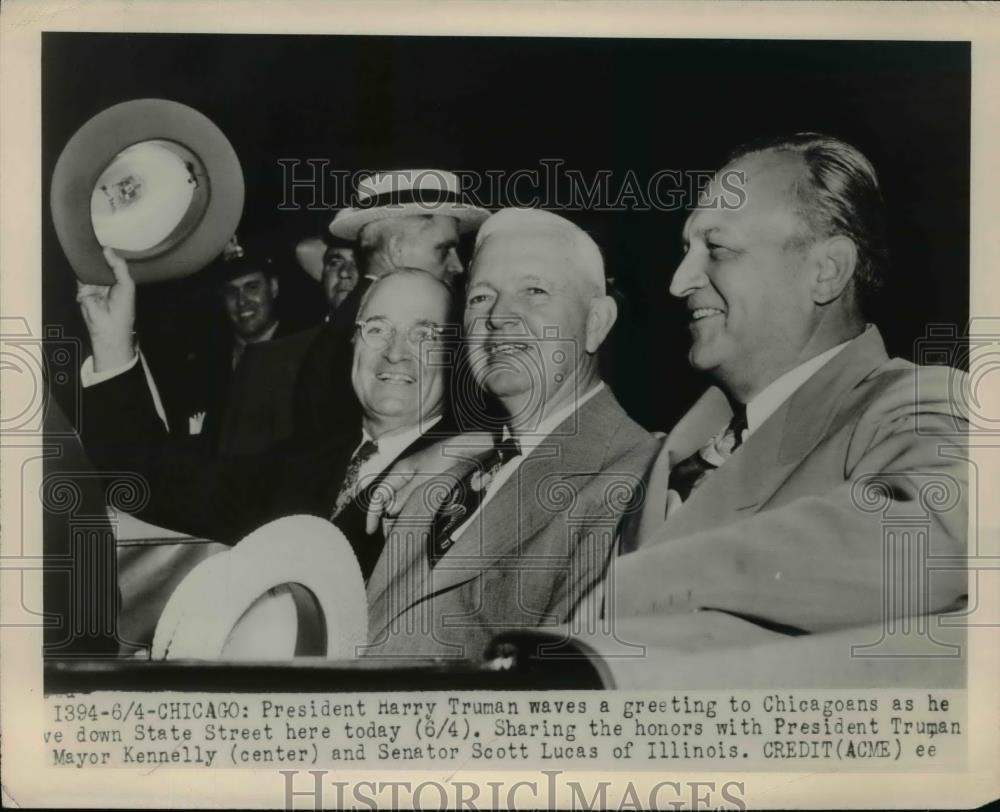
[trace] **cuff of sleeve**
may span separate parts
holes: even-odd
[[[130,362],[117,368],[100,372],[95,372],[94,367],[93,356],[88,356],[83,363],[81,369],[81,384],[84,389],[93,386],[130,371],[137,364],[139,357],[137,352]]]

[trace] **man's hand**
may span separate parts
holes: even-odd
[[[115,276],[115,283],[110,286],[78,283],[77,297],[93,348],[94,372],[101,372],[124,366],[131,362],[135,354],[132,337],[135,315],[135,285],[130,275],[126,262],[110,248],[104,248],[104,256]]]
[[[472,432],[444,440],[399,461],[392,467],[376,489],[366,518],[366,532],[371,535],[378,529],[380,521],[394,518],[415,490],[430,477],[444,473],[462,462],[476,459],[493,446],[493,436],[487,432]]]

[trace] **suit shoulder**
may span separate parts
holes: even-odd
[[[969,375],[960,369],[941,365],[918,365],[901,358],[892,358],[860,382],[856,391],[864,404],[858,404],[866,413],[903,414],[940,414],[967,421],[966,396]]]
[[[647,462],[658,450],[661,444],[649,432],[631,418],[619,404],[609,388],[593,399],[595,408],[591,409],[587,420],[581,427],[585,432],[584,439],[589,442],[605,442],[605,461],[609,464],[627,459],[636,461],[640,464]]]

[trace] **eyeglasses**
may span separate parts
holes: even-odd
[[[364,343],[372,349],[381,350],[392,344],[395,340],[398,331],[395,325],[386,318],[374,317],[361,322],[357,322],[356,326]],[[414,349],[418,349],[423,342],[436,342],[443,333],[443,328],[437,325],[426,323],[419,323],[412,326],[406,333],[406,339],[409,346]]]

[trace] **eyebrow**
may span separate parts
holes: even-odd
[[[719,235],[723,230],[721,226],[710,226],[707,228],[699,228],[691,230],[686,227],[682,234],[682,243],[686,245],[690,244],[692,234],[706,240]]]
[[[473,291],[479,288],[487,289],[491,291],[496,292],[496,288],[492,284],[485,282],[479,281],[481,282],[476,282],[468,286],[466,293],[467,295]]]

